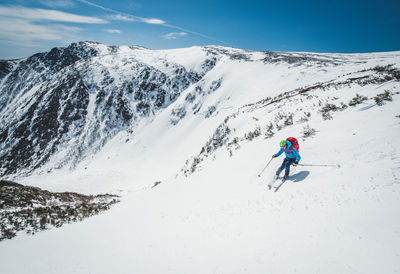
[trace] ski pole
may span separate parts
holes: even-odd
[[[270,163],[273,159],[272,157],[270,160],[263,169],[260,173],[259,175],[258,173],[258,177],[260,177],[262,173],[263,173],[266,168]]]
[[[324,165],[320,164],[298,164],[298,166],[313,166],[328,167],[336,167],[340,168],[340,165],[336,165],[322,164]]]

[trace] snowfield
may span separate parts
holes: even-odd
[[[197,82],[188,86],[177,99],[135,125],[134,131],[121,130],[96,153],[83,159],[73,168],[50,169],[58,159],[52,159],[33,173],[11,178],[17,182],[54,191],[74,191],[87,194],[110,193],[121,195],[121,201],[108,211],[82,221],[29,236],[22,233],[15,238],[0,242],[0,273],[308,273],[400,273],[400,221],[397,214],[400,204],[400,108],[400,52],[361,54],[264,53],[213,46],[162,51],[125,47],[119,49],[121,55],[135,54],[135,59],[157,66],[163,59],[174,60],[186,69],[199,72],[207,51],[217,51],[215,66]],[[283,160],[283,155],[273,161],[258,178],[266,164],[279,149],[279,141],[291,135],[299,139],[302,165],[337,165],[341,167],[300,166],[291,168],[290,177],[276,193],[266,187]]]

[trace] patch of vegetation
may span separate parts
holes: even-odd
[[[271,122],[266,128],[265,136],[266,140],[267,138],[271,138],[274,134],[273,130],[274,128],[273,124]]]
[[[396,80],[399,81],[400,79],[400,70],[393,67],[393,64],[389,64],[391,65],[381,66],[377,66],[373,68],[373,70],[379,73],[383,74],[387,74],[388,75],[384,78],[388,81],[392,80]]]
[[[258,127],[253,131],[249,131],[251,132],[246,133],[244,138],[250,141],[251,141],[255,138],[261,135],[261,129],[262,128]]]
[[[342,102],[339,104],[341,104],[340,108],[342,109],[340,110],[343,110],[347,108],[348,108],[348,104],[347,106],[346,104]]]
[[[329,113],[331,112],[325,112],[327,113],[322,113],[322,116],[324,120],[332,120],[333,118],[331,114]]]
[[[235,146],[236,150],[237,149],[241,146],[239,146],[240,139],[238,137],[234,137],[232,141],[228,143],[228,147]]]
[[[212,116],[216,110],[216,107],[215,106],[212,106],[208,107],[208,108],[205,114],[205,118],[208,118]]]
[[[175,108],[171,111],[171,117],[170,122],[172,125],[176,125],[185,117],[187,113],[185,108],[184,106],[180,106]]]
[[[231,132],[231,129],[225,124],[227,123],[222,123],[216,130],[213,135],[202,148],[199,155],[196,156],[191,159],[186,161],[185,166],[181,171],[187,176],[195,172],[198,166],[203,160],[204,158],[209,156],[213,152],[227,143]]]
[[[380,106],[384,104],[385,102],[383,101],[392,101],[392,97],[389,91],[387,89],[384,93],[378,94],[374,97],[375,103]]]
[[[293,114],[289,114],[291,115],[287,116],[284,122],[284,125],[287,126],[293,125]]]
[[[352,99],[350,100],[349,105],[350,106],[355,106],[364,102],[364,101],[368,100],[368,97],[359,95],[360,94],[356,94],[356,96]]]
[[[334,104],[332,104],[326,103],[325,106],[320,109],[320,112],[324,113],[332,111],[337,111],[339,108]]]
[[[303,127],[303,137],[305,138],[310,137],[315,135],[316,131],[313,127],[312,129],[309,125],[305,125],[307,126]]]
[[[70,192],[58,193],[50,192],[36,187],[24,186],[14,182],[6,181],[1,180],[0,183],[0,241],[15,237],[19,231],[24,231],[29,234],[34,234],[39,231],[48,229],[52,227],[60,227],[66,223],[77,222],[106,210],[110,209],[111,205],[119,202],[118,196],[109,194],[99,195],[84,195]]]
[[[287,114],[283,112],[280,112],[276,114],[274,118],[275,124],[275,126],[278,131],[285,127],[292,125],[293,125],[293,113],[291,113]]]
[[[332,117],[330,113],[332,111],[336,111],[341,109],[334,104],[332,104],[326,103],[325,106],[324,106],[319,110],[322,114],[323,119],[326,120],[331,120],[332,118]]]

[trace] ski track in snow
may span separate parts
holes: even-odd
[[[312,61],[298,64],[260,62],[262,53],[215,47],[208,50],[227,50],[232,54],[247,54],[253,62],[221,57],[219,63],[198,82],[184,90],[177,100],[149,120],[138,125],[133,134],[121,131],[93,157],[85,159],[73,170],[63,169],[47,174],[39,173],[19,178],[18,182],[55,191],[76,191],[84,193],[108,192],[122,195],[122,201],[108,211],[80,222],[29,236],[23,234],[0,243],[0,272],[5,273],[393,273],[400,272],[400,223],[397,212],[400,205],[400,148],[396,140],[400,140],[400,94],[400,83],[396,81],[361,86],[355,83],[319,88],[268,105],[260,100],[297,89],[330,82],[340,83],[349,78],[378,74],[372,71],[360,71],[389,63],[400,69],[400,53],[346,54],[307,54],[314,58],[337,60],[339,65],[319,65]],[[291,169],[291,176],[277,193],[266,187],[283,160],[282,155],[272,161],[261,176],[257,176],[279,147],[279,141],[289,136],[298,137],[302,164],[340,164],[341,168],[301,166]],[[160,51],[139,50],[133,52],[140,61],[159,64],[160,57],[175,59],[188,69],[199,69],[204,50],[196,47],[191,49]],[[358,93],[369,99],[357,105],[329,112],[332,119],[323,119],[321,111],[325,104],[346,105]],[[392,100],[378,107],[372,98],[386,90],[392,92]],[[221,137],[222,145],[213,147],[209,152],[200,152],[213,136]],[[187,115],[171,125],[171,110],[184,108]],[[231,131],[225,136],[214,135],[219,125],[226,125]],[[196,158],[201,159],[194,172],[182,173]],[[305,126],[315,129],[315,135],[303,137]],[[262,134],[253,138],[248,137],[258,126]],[[289,114],[293,114],[293,124],[283,125]],[[267,125],[274,124],[273,135],[267,136]],[[132,49],[121,47],[123,54],[130,55]],[[207,109],[216,105],[215,111],[207,117]],[[222,79],[219,89],[212,89],[218,79]],[[194,101],[186,100],[189,94],[195,95]],[[196,113],[196,104],[201,105],[201,111]],[[300,53],[291,53],[291,57],[305,55]],[[229,145],[236,136],[238,143]]]

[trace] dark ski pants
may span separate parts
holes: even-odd
[[[283,171],[281,170],[285,169],[285,177],[288,177],[290,170],[290,166],[295,162],[295,158],[285,158],[282,164],[278,170],[277,169],[276,175],[279,176],[279,174]]]

